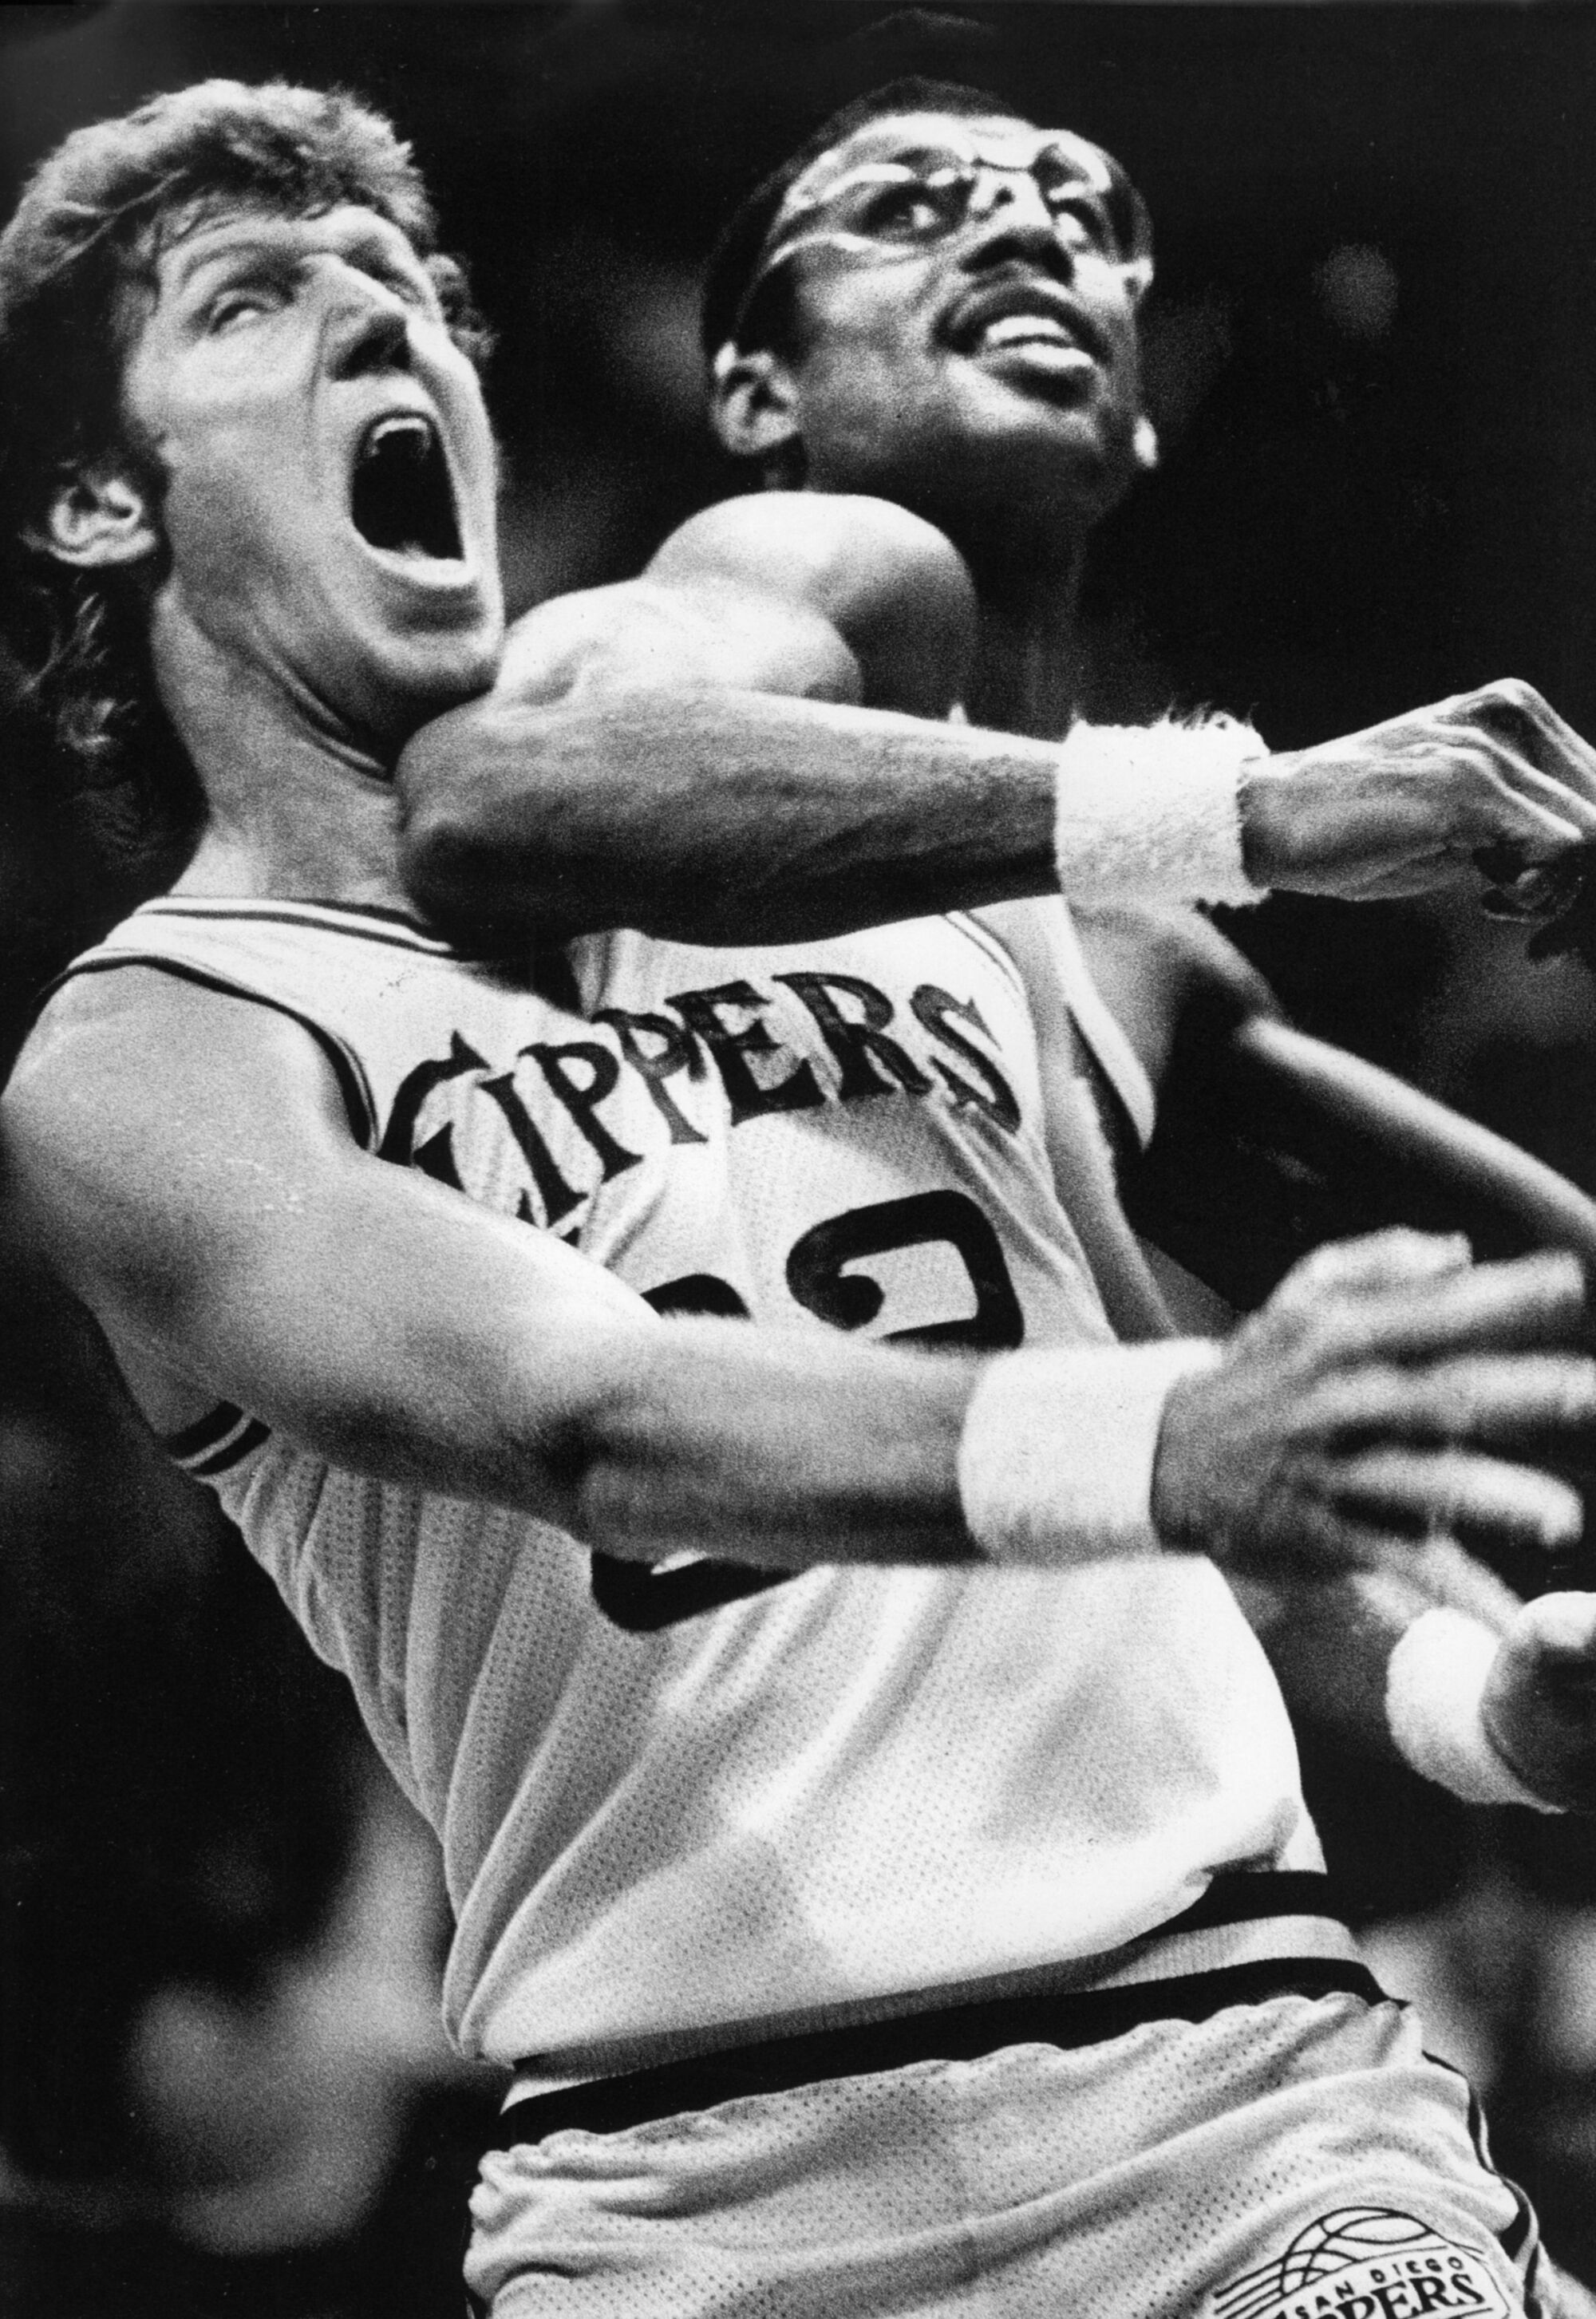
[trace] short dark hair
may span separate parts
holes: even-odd
[[[127,582],[69,569],[42,549],[38,534],[60,479],[110,452],[129,456],[121,418],[122,367],[131,340],[131,290],[151,280],[165,231],[226,204],[253,205],[293,215],[314,215],[347,203],[373,210],[402,230],[437,283],[455,338],[477,360],[488,346],[459,265],[437,253],[436,214],[410,151],[383,116],[343,92],[213,79],[159,95],[123,116],[75,131],[36,169],[0,242],[0,492],[8,512],[0,550],[0,636],[21,669],[26,691],[49,720],[104,844],[129,856],[153,853],[164,869],[194,843],[202,813],[197,784],[152,694],[140,606]]]
[[[745,197],[720,233],[707,266],[701,310],[701,343],[709,361],[738,329],[740,311],[771,227],[789,188],[818,158],[874,120],[914,113],[935,113],[971,118],[999,116],[1023,119],[1027,117],[997,94],[962,84],[908,76],[877,87],[833,113]],[[776,300],[765,308],[762,298],[762,344],[780,326]]]

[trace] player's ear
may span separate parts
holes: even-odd
[[[107,460],[62,475],[42,519],[28,528],[29,544],[62,562],[85,570],[106,570],[131,565],[152,555],[159,545],[159,534],[145,492],[119,465]]]
[[[1136,420],[1132,438],[1132,452],[1136,465],[1142,473],[1150,473],[1157,469],[1160,456],[1159,439],[1153,424],[1146,414],[1142,412]]]
[[[716,356],[710,409],[712,422],[723,447],[735,457],[767,464],[793,453],[798,442],[796,389],[791,372],[780,357],[766,348],[744,352],[729,341]]]

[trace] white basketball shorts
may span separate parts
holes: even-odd
[[[568,2129],[488,2156],[474,2194],[466,2282],[497,2319],[1200,2319],[1564,2318],[1591,2305],[1551,2274],[1523,2196],[1490,2167],[1476,2106],[1464,2079],[1423,2053],[1418,2020],[1406,2007],[1338,1991],[1232,2006],[1201,2022],[1157,2020],[1078,2051],[1023,2043],[971,2061],[936,2061],[748,2097],[607,2134]]]

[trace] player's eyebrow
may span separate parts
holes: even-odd
[[[212,267],[269,257],[280,258],[293,252],[294,245],[282,230],[274,231],[269,220],[234,228],[203,229],[185,239],[167,257],[168,287],[181,293],[198,276]]]
[[[293,261],[330,254],[358,269],[387,274],[401,273],[429,287],[430,277],[403,235],[384,233],[380,220],[329,240],[309,239],[301,229],[315,221],[267,216],[220,224],[202,225],[180,241],[167,253],[169,287],[179,293],[210,267],[263,261]]]

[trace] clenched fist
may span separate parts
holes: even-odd
[[[1338,740],[1258,759],[1242,774],[1241,798],[1243,857],[1249,876],[1259,886],[1356,899],[1395,898],[1453,884],[1477,862],[1495,885],[1555,862],[1596,840],[1596,753],[1527,684],[1505,679]]]
[[[1267,1304],[1230,1339],[1219,1366],[1177,1383],[1166,1405],[1151,1484],[1153,1522],[1165,1543],[1200,1550],[1240,1573],[1324,1575],[1411,1555],[1415,1540],[1465,1534],[1483,1550],[1563,1547],[1580,1537],[1584,1510],[1567,1482],[1511,1456],[1515,1439],[1574,1431],[1596,1422],[1596,1361],[1573,1349],[1585,1324],[1584,1274],[1573,1257],[1553,1253],[1476,1268],[1463,1240],[1397,1231],[1330,1246],[1298,1264]]]

